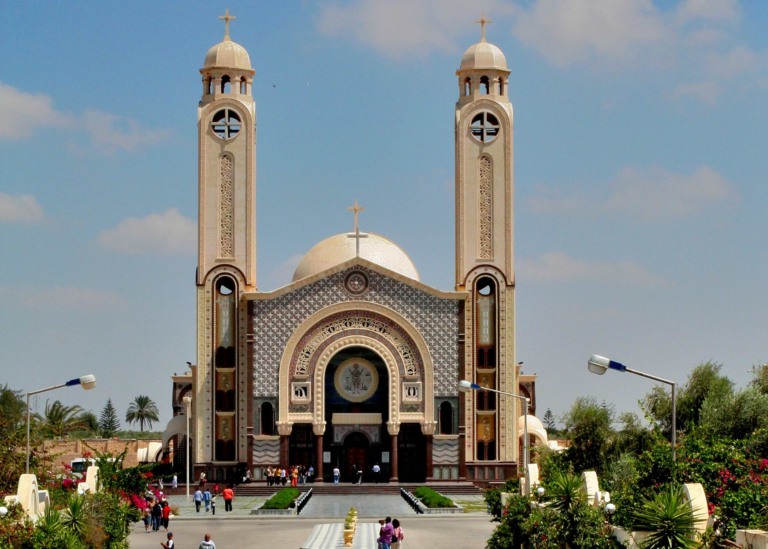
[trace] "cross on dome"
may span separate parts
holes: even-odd
[[[229,14],[228,7],[225,11],[225,15],[217,17],[221,20],[224,20],[225,24],[225,40],[230,40],[229,29],[229,22],[236,19],[236,17]]]
[[[346,235],[351,238],[355,238],[356,244],[356,257],[359,257],[360,247],[360,238],[367,238],[368,234],[360,233],[359,228],[359,213],[365,209],[365,207],[359,206],[357,200],[355,200],[354,205],[346,209],[353,212],[354,216],[354,233]]]
[[[481,42],[486,42],[485,29],[486,24],[492,23],[492,20],[488,19],[486,19],[484,15],[475,23],[477,23],[481,25]]]

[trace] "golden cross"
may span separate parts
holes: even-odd
[[[229,23],[231,20],[235,20],[236,18],[235,16],[231,16],[230,17],[228,7],[225,11],[225,15],[223,16],[219,16],[218,18],[225,21],[225,40],[229,40],[230,39],[229,32]]]
[[[475,22],[481,25],[481,42],[485,42],[486,41],[485,32],[485,28],[486,24],[492,23],[492,20],[488,19],[486,19],[484,15],[482,15],[480,20],[479,20]]]

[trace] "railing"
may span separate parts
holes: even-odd
[[[311,487],[308,491],[301,493],[299,497],[295,501],[297,511],[297,515],[300,514],[303,508],[312,496],[313,489]]]
[[[401,495],[405,500],[414,510],[418,514],[423,514],[423,510],[418,499],[411,493],[402,487],[400,490]]]

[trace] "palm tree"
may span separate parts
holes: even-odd
[[[150,397],[143,395],[138,395],[135,399],[129,406],[126,415],[126,422],[130,424],[138,422],[140,426],[140,429],[143,433],[145,421],[151,429],[153,422],[159,421],[159,412],[157,406]]]
[[[81,415],[82,409],[79,405],[67,406],[63,405],[60,400],[56,400],[52,403],[46,402],[46,406],[43,418],[36,414],[36,418],[41,422],[40,426],[44,435],[56,438],[62,438],[71,432],[83,428],[85,423]]]
[[[695,529],[695,521],[700,519],[695,517],[692,510],[687,503],[682,488],[677,485],[668,485],[643,503],[642,507],[634,513],[634,527],[638,530],[648,531],[652,532],[641,546],[646,549],[686,549],[700,546],[694,539]]]

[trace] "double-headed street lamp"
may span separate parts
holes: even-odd
[[[659,377],[629,368],[620,363],[599,355],[592,355],[588,361],[588,369],[592,374],[603,375],[608,369],[635,374],[671,386],[672,422],[671,444],[672,446],[672,461],[676,462],[676,383]]]
[[[33,391],[26,393],[27,418],[26,419],[26,474],[29,474],[30,458],[30,418],[31,414],[30,407],[30,396],[53,390],[60,388],[79,385],[85,390],[89,390],[95,387],[96,383],[96,379],[94,375],[86,375],[73,379],[62,384],[46,388]]]
[[[530,407],[530,399],[527,397],[486,387],[480,385],[466,380],[459,380],[459,390],[466,392],[470,390],[482,390],[496,393],[502,395],[512,397],[521,400],[525,402],[524,419],[524,448],[523,461],[525,481],[525,495],[529,497],[531,488],[530,484],[529,463],[529,446],[528,423],[527,419]]]

